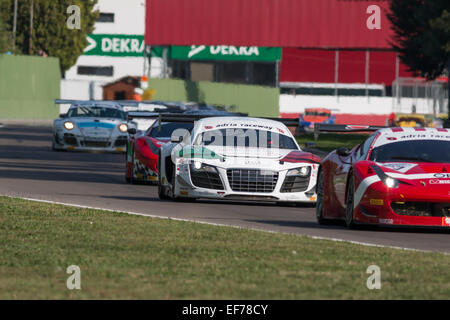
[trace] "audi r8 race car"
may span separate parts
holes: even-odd
[[[115,152],[124,152],[128,137],[128,129],[130,125],[127,121],[126,113],[123,111],[123,107],[119,103],[112,101],[82,101],[56,100],[55,103],[72,103],[68,112],[59,119],[54,120],[52,148],[54,150],[98,151]]]
[[[368,137],[363,143],[350,150],[343,148],[333,151],[322,161],[318,177],[316,214],[319,223],[323,224],[331,220],[342,219],[349,228],[359,224],[450,227],[450,130],[430,128],[403,128],[397,127],[379,129]],[[341,131],[362,131],[358,126],[348,126]],[[366,127],[367,131],[377,129]]]
[[[171,143],[161,146],[158,164],[159,180],[159,195],[160,199],[188,200],[202,198],[237,200],[249,200],[298,203],[296,202],[314,203],[316,199],[315,187],[320,158],[310,153],[302,151],[286,126],[281,122],[268,119],[230,116],[226,117],[210,117],[199,119],[195,124],[192,132],[179,132],[172,136]]]
[[[178,129],[192,130],[193,122],[163,122],[157,121],[159,115],[155,113],[153,123],[144,133],[140,134],[134,130],[130,130],[131,133],[127,145],[126,171],[125,176],[127,182],[132,183],[140,181],[145,182],[157,182],[158,177],[157,164],[160,147],[169,142],[173,132]],[[152,115],[132,115],[134,121],[152,117]]]
[[[162,145],[170,141],[172,134],[175,130],[182,129],[191,131],[193,127],[193,121],[179,122],[174,122],[168,121],[162,122],[158,120],[160,114],[164,114],[167,110],[159,110],[159,113],[151,112],[128,112],[128,119],[137,124],[136,130],[131,128],[127,146],[126,173],[126,182],[130,183],[139,182],[157,182],[158,178],[158,172],[156,166],[158,159],[159,150]],[[192,116],[229,116],[234,114],[225,111],[213,110],[190,110],[183,112],[183,116],[177,117]],[[168,113],[166,116],[175,115],[172,113]],[[169,108],[169,112],[174,111]]]

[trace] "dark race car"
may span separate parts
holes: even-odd
[[[350,150],[342,147],[330,153],[322,162],[318,176],[316,216],[319,223],[323,224],[335,220],[344,220],[348,228],[360,224],[442,227],[450,227],[450,130],[430,128],[403,128],[398,127],[380,129],[369,136],[366,141]],[[347,126],[351,130],[353,126]]]

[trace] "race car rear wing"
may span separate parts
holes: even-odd
[[[146,119],[159,118],[157,117],[161,114],[157,112],[133,111],[129,111],[127,114],[127,118],[129,121],[137,118]]]
[[[315,140],[317,140],[320,133],[323,132],[353,133],[360,132],[369,132],[376,131],[380,129],[387,128],[386,126],[381,126],[359,125],[354,125],[336,124],[332,124],[316,123],[314,126],[314,136]]]
[[[249,114],[242,113],[220,114],[172,114],[168,113],[166,114],[162,113],[158,116],[160,117],[160,121],[165,122],[194,122],[204,118],[213,117],[233,116],[242,117],[247,117]],[[258,117],[258,118],[277,121],[282,123],[288,126],[299,126],[299,118],[284,118],[262,117]]]
[[[140,103],[141,104],[158,104],[158,103],[150,101],[146,101],[126,100],[83,100],[63,99],[55,99],[54,103],[57,104],[66,104],[87,103],[97,103],[106,102],[115,103],[124,106],[134,106],[138,107]]]
[[[317,123],[313,126],[315,131],[324,132],[365,132],[376,131],[380,129],[387,128],[384,126],[378,126],[360,125],[356,125],[334,124],[329,124]]]
[[[157,119],[159,127],[162,122],[180,122],[178,123],[194,122],[204,118],[214,117],[235,116],[247,117],[249,114],[239,113],[231,113],[227,114],[219,113],[209,113],[189,114],[176,113],[140,112],[128,112],[128,121],[135,119]],[[261,117],[264,119],[279,121],[287,126],[298,126],[299,122],[299,118],[293,118],[289,119],[283,118],[275,118]]]

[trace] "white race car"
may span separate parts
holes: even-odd
[[[191,132],[174,132],[170,143],[161,146],[158,162],[158,191],[160,199],[189,200],[202,198],[267,201],[273,202],[310,203],[316,202],[316,193],[315,189],[320,158],[310,153],[301,150],[289,130],[283,123],[268,119],[229,116],[225,117],[209,117],[197,120]]]
[[[128,140],[128,128],[135,125],[127,122],[127,116],[122,107],[119,103],[110,101],[74,101],[71,105],[67,113],[60,118],[54,121],[52,149],[57,150],[95,151],[116,152],[125,152],[126,145]],[[64,103],[67,101],[57,99],[56,103]]]

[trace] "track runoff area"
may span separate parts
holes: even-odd
[[[448,233],[422,230],[382,230],[375,229],[349,230],[342,225],[318,226],[315,217],[315,207],[309,206],[285,207],[270,203],[251,203],[243,202],[199,201],[191,203],[182,203],[158,200],[157,186],[145,185],[130,185],[124,183],[124,154],[107,154],[51,151],[51,129],[35,127],[7,127],[0,129],[0,147],[3,151],[0,157],[0,194],[9,197],[27,199],[49,204],[62,204],[82,210],[86,208],[94,208],[109,211],[129,213],[133,215],[160,218],[167,220],[194,221],[209,225],[238,227],[233,230],[264,230],[269,237],[278,237],[278,234],[293,234],[309,236],[311,249],[314,242],[324,248],[333,248],[349,243],[373,252],[387,247],[407,250],[394,250],[405,254],[434,255],[422,251],[430,251],[448,254],[450,250],[448,243]],[[217,297],[226,299],[247,298],[275,298],[268,291],[266,296],[251,295],[247,296],[226,295]],[[300,250],[292,250],[290,254],[297,258]],[[325,297],[309,292],[309,297]],[[213,298],[201,295],[196,298],[204,299]],[[281,293],[282,298],[293,298]],[[369,262],[362,271],[364,275]],[[300,295],[294,298],[309,298]],[[95,298],[95,293],[87,297]],[[323,239],[335,240],[323,242]],[[204,226],[210,228],[214,226]]]

